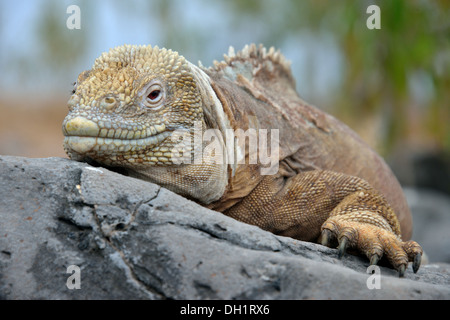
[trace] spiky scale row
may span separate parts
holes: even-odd
[[[234,47],[230,46],[228,52],[228,54],[224,54],[224,61],[219,62],[214,60],[213,65],[215,65],[209,69],[219,71],[223,70],[226,66],[232,66],[233,61],[251,61],[252,59],[259,62],[266,60],[272,61],[274,63],[279,65],[283,68],[285,72],[290,73],[291,67],[291,62],[284,57],[280,50],[275,50],[275,47],[270,47],[269,50],[261,44],[257,47],[256,44],[247,45],[241,50],[236,53]]]

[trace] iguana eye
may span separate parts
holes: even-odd
[[[144,101],[147,106],[150,107],[155,107],[159,105],[163,98],[163,90],[160,84],[151,84],[147,89],[145,93],[145,97]]]
[[[160,99],[161,95],[161,91],[159,90],[154,90],[146,97],[152,101],[158,101],[156,100]]]

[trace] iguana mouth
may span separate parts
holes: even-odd
[[[65,136],[64,144],[67,148],[80,154],[85,154],[91,152],[103,153],[104,152],[134,152],[145,149],[149,147],[158,145],[164,140],[171,135],[171,131],[167,130],[165,124],[161,124],[144,127],[143,126],[127,129],[115,128],[109,124],[109,128],[102,128],[94,121],[79,116],[64,122],[63,127],[63,132]]]
[[[66,136],[63,142],[67,145],[74,151],[81,153],[85,153],[91,151],[95,151],[99,152],[104,151],[132,152],[145,149],[151,146],[155,146],[159,144],[172,134],[171,132],[167,131],[147,138],[135,139],[125,139],[107,138],[97,137],[75,136]]]

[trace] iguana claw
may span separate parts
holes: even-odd
[[[348,238],[345,236],[343,236],[340,240],[338,248],[338,258],[341,259],[345,253],[347,249],[348,245]]]
[[[404,274],[406,269],[406,265],[404,264],[403,264],[399,266],[398,271],[399,277],[404,277]]]
[[[377,254],[373,254],[370,259],[370,265],[377,265],[379,260],[380,260],[380,258]]]
[[[418,270],[421,264],[422,255],[421,253],[417,253],[415,257],[414,256],[413,267],[413,272],[416,273],[417,273]]]
[[[329,246],[330,240],[332,236],[331,231],[327,229],[325,229],[322,231],[321,240],[321,244],[324,246]]]

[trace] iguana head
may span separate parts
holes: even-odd
[[[72,95],[68,103],[69,113],[64,120],[62,128],[65,137],[64,148],[69,157],[75,160],[93,160],[102,165],[122,168],[130,175],[157,183],[180,194],[194,198],[206,203],[216,200],[223,194],[227,183],[227,169],[223,162],[218,163],[204,160],[212,159],[211,152],[202,152],[201,163],[191,164],[197,149],[203,148],[203,141],[198,145],[194,137],[200,126],[201,134],[206,130],[206,123],[216,128],[223,127],[225,116],[221,105],[210,84],[210,79],[202,69],[188,62],[184,57],[173,51],[156,47],[124,45],[113,49],[97,58],[92,69],[81,73],[78,78]]]
[[[171,152],[175,143],[170,136],[176,130],[190,130],[196,121],[203,120],[202,99],[192,70],[192,66],[184,57],[173,51],[156,47],[124,45],[113,49],[97,58],[92,69],[81,73],[78,78],[72,95],[68,103],[69,113],[64,120],[62,129],[65,136],[64,147],[70,157],[77,160],[92,159],[100,163],[113,166],[163,165],[171,163]]]

